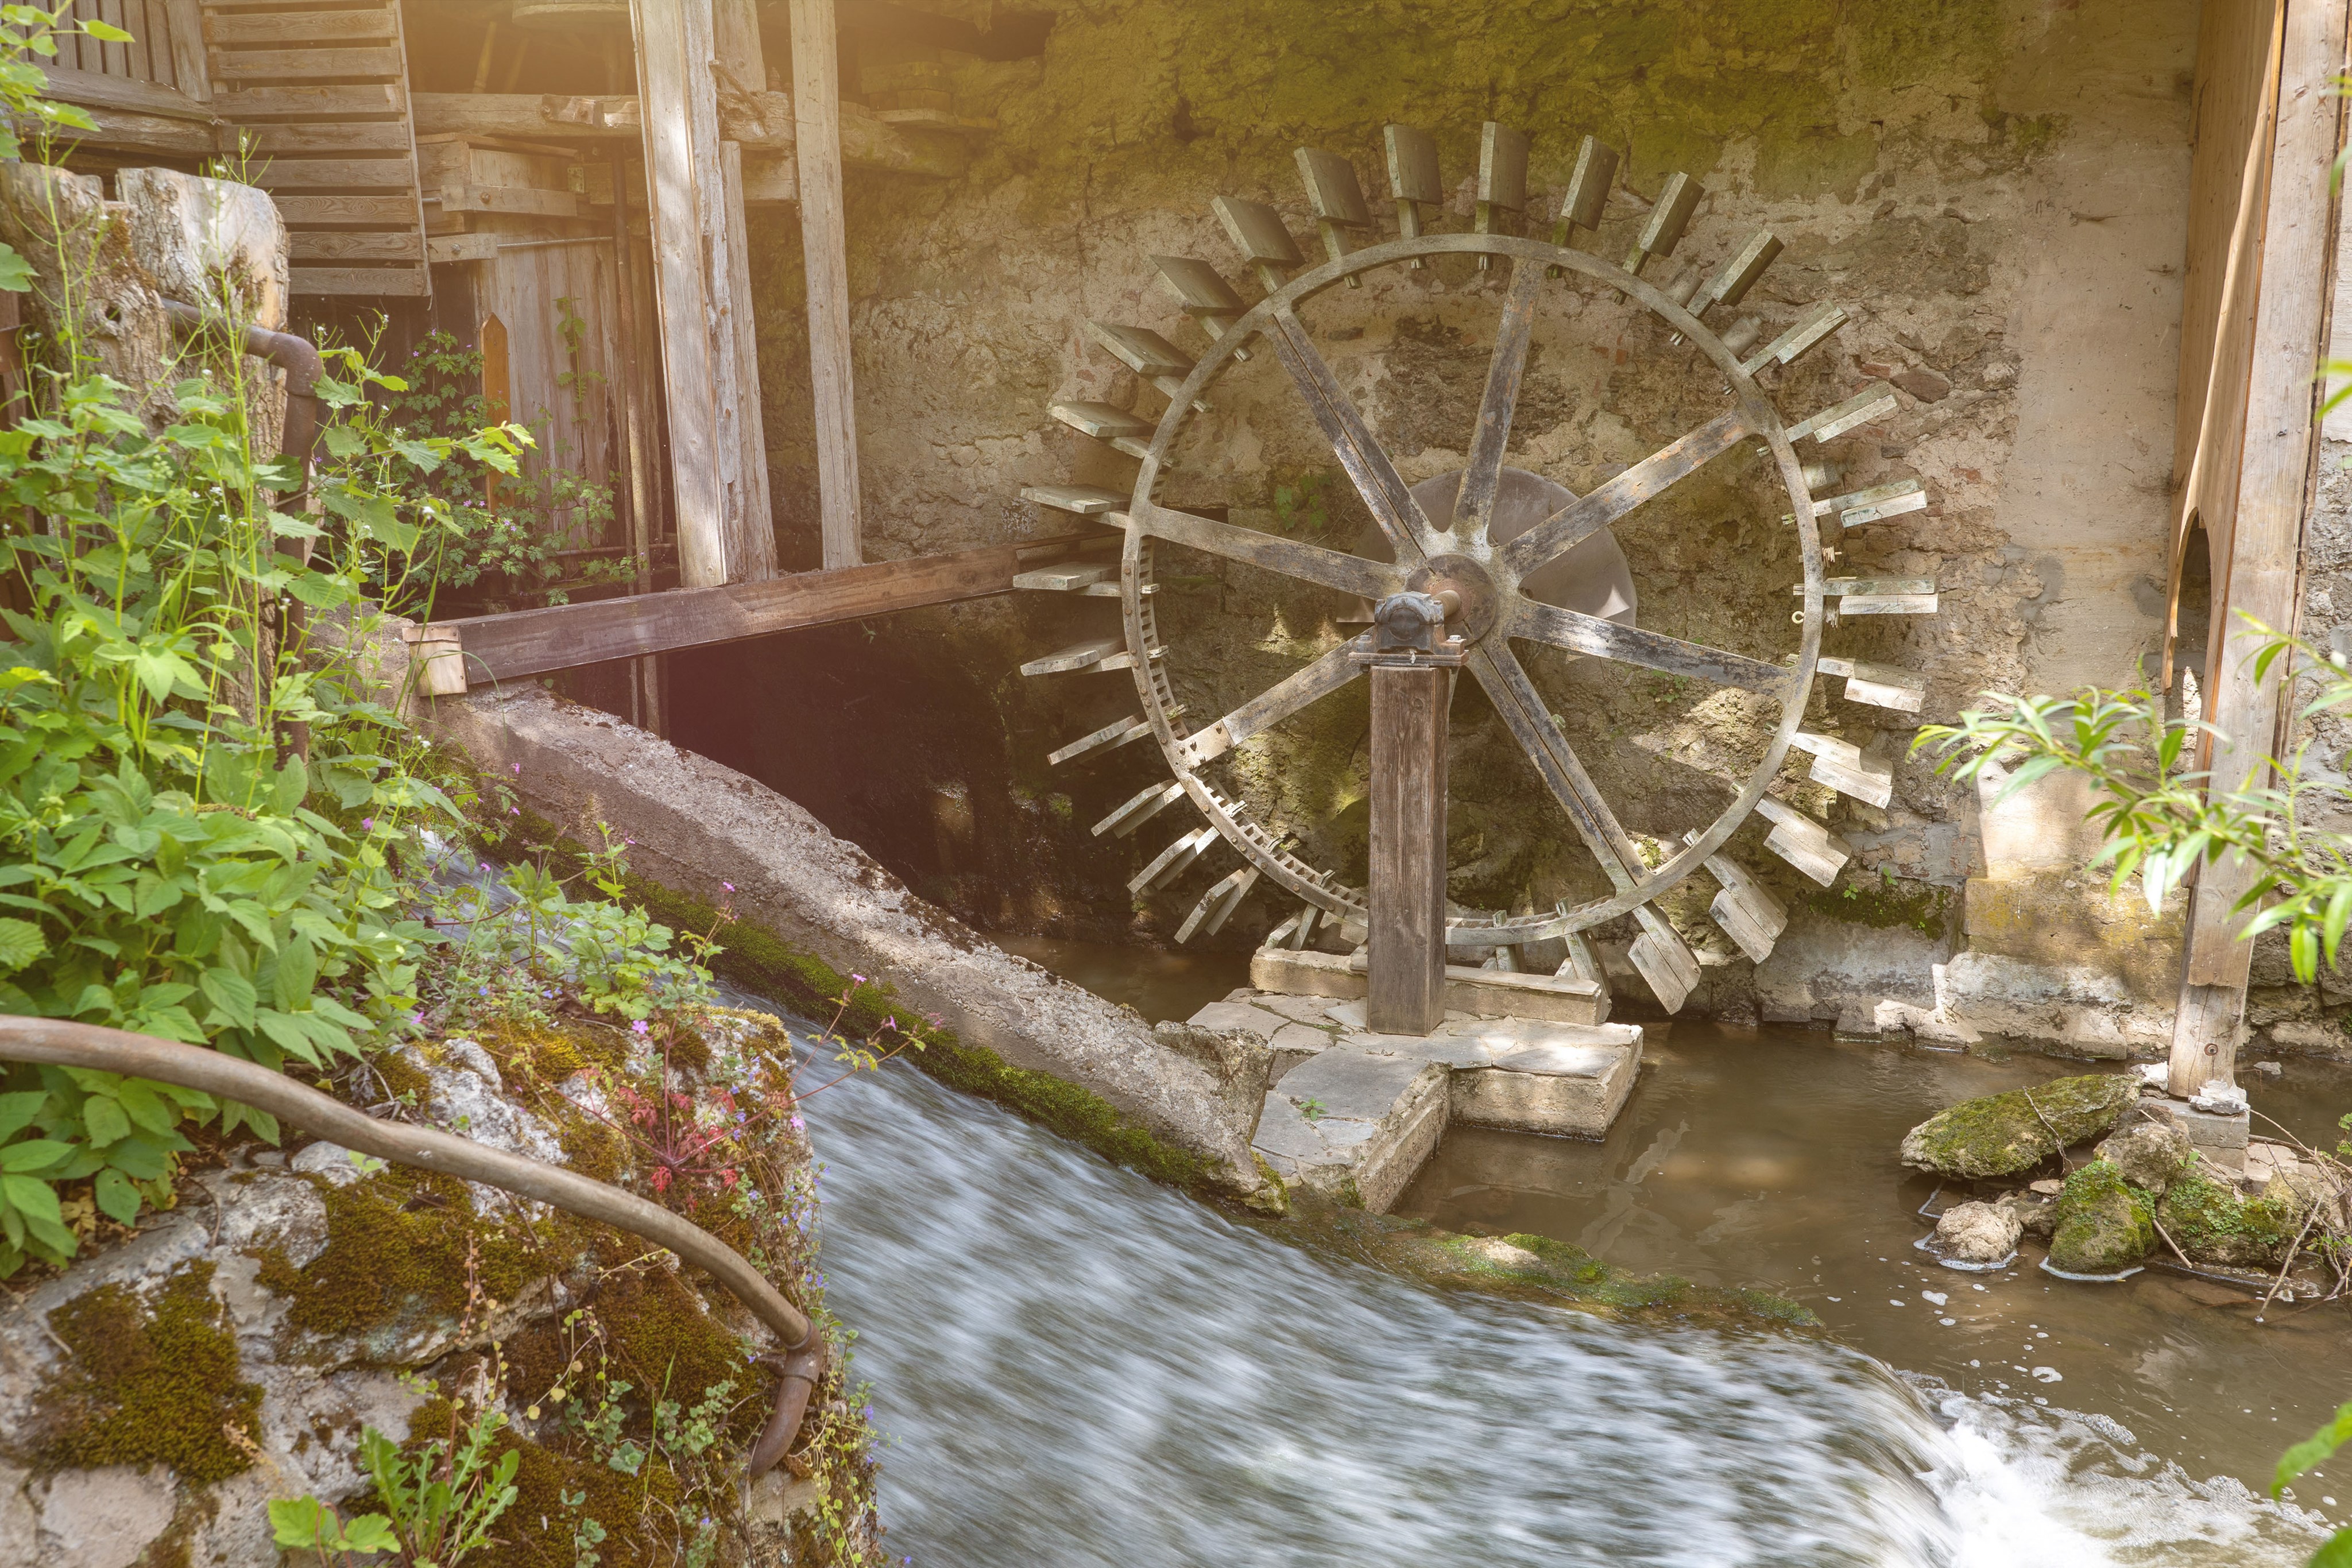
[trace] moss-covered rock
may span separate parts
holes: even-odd
[[[1997,1178],[2027,1170],[2067,1146],[2105,1132],[2137,1097],[2140,1081],[2136,1074],[2089,1074],[1963,1102],[1912,1129],[1901,1143],[1902,1164],[1946,1176],[1977,1179]]]
[[[2276,1267],[2283,1260],[2299,1228],[2300,1217],[2288,1193],[2246,1200],[2225,1180],[2218,1179],[2200,1162],[2172,1182],[2156,1213],[2166,1231],[2193,1260],[2238,1267]]]
[[[2136,1265],[2156,1245],[2152,1196],[2126,1182],[2116,1165],[2095,1159],[2070,1174],[2057,1203],[2056,1227],[2051,1244],[2050,1263],[2071,1273],[2112,1274]]]
[[[37,1456],[47,1465],[80,1468],[163,1465],[188,1484],[207,1485],[247,1470],[251,1461],[230,1433],[253,1440],[264,1390],[243,1376],[239,1351],[222,1304],[211,1293],[214,1264],[197,1261],[173,1273],[151,1299],[121,1284],[110,1284],[88,1291],[49,1314],[48,1329],[74,1356],[65,1375],[47,1390],[45,1422],[48,1428]]]

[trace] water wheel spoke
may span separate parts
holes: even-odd
[[[1371,647],[1370,632],[1335,647],[1181,743],[1187,761],[1195,766],[1212,759],[1355,680],[1362,668],[1352,656]]]
[[[1500,558],[1511,570],[1522,578],[1660,494],[1753,434],[1745,411],[1734,410],[1687,434],[1549,517],[1501,548]]]
[[[1514,263],[1470,453],[1454,508],[1453,528],[1456,538],[1469,540],[1485,537],[1493,510],[1530,343],[1532,328],[1546,269],[1541,263],[1520,260]]]
[[[1508,634],[1574,652],[1776,696],[1784,693],[1790,673],[1787,668],[1722,650],[1529,600],[1520,600],[1514,611]]]
[[[1145,502],[1129,515],[1150,536],[1356,596],[1376,599],[1401,591],[1402,578],[1391,565]]]
[[[1621,893],[1633,886],[1643,868],[1638,852],[1557,724],[1551,719],[1549,706],[1505,642],[1492,639],[1469,653],[1467,664],[1612,882]]]
[[[1273,311],[1267,336],[1335,454],[1390,543],[1397,559],[1414,565],[1443,547],[1383,447],[1371,434],[1297,315],[1284,304]]]

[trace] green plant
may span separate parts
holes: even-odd
[[[626,843],[598,822],[599,847],[580,855],[569,874],[557,872],[551,853],[544,850],[504,866],[489,886],[461,881],[436,885],[429,921],[436,928],[464,933],[428,984],[454,1016],[544,1019],[561,1002],[641,1023],[661,1009],[709,1001],[715,994],[705,962],[715,953],[714,932],[679,936],[626,901]],[[601,896],[575,898],[572,886],[583,881]]]
[[[2347,1442],[2352,1442],[2352,1403],[2341,1406],[2332,1420],[2305,1439],[2291,1448],[2280,1458],[2270,1491],[2274,1499],[2280,1496],[2294,1480],[2326,1461]],[[2308,1568],[2352,1568],[2352,1528],[2337,1531],[2309,1558]]]
[[[1937,754],[1937,770],[1973,779],[1990,769],[2009,768],[2000,800],[2058,769],[2083,775],[2097,800],[2086,815],[2101,828],[2103,842],[2091,863],[2111,867],[2111,891],[2118,891],[2136,872],[2152,912],[2196,865],[2235,854],[2252,871],[2252,883],[2233,908],[2257,911],[2240,929],[2245,939],[2274,927],[2284,929],[2297,978],[2312,983],[2323,960],[2333,967],[2352,914],[2352,836],[2320,824],[2315,806],[2347,804],[2345,788],[2307,771],[2303,748],[2284,758],[2258,758],[2237,785],[2187,768],[2198,735],[2219,733],[2198,719],[2167,717],[2162,699],[2143,686],[2121,691],[2090,688],[2065,698],[1986,694],[1992,706],[1963,713],[1956,725],[1923,727],[1913,746]],[[2315,688],[2296,716],[2301,720],[2352,705],[2352,674],[2344,654],[2329,653],[2242,616],[2261,642],[2251,656],[2258,683],[2292,655],[2294,676]]]
[[[272,1500],[268,1509],[277,1544],[290,1549],[316,1551],[323,1566],[330,1552],[363,1554],[393,1551],[405,1568],[456,1568],[467,1555],[488,1542],[490,1529],[519,1495],[514,1479],[521,1458],[517,1448],[493,1454],[507,1421],[494,1394],[483,1399],[468,1421],[452,1401],[449,1432],[408,1451],[373,1427],[362,1427],[361,1459],[386,1511],[363,1515],[346,1523],[315,1497]],[[429,1396],[435,1386],[427,1380],[404,1379]]]
[[[1326,473],[1307,474],[1295,482],[1276,484],[1273,493],[1274,508],[1280,529],[1287,533],[1307,532],[1320,535],[1328,530],[1330,521],[1328,491],[1329,477]]]

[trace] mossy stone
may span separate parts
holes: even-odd
[[[2064,1147],[2107,1131],[2138,1095],[2140,1081],[2137,1074],[2087,1074],[1959,1103],[1909,1131],[1901,1146],[1902,1164],[1945,1176],[1976,1179],[1998,1178],[2029,1169]]]
[[[2071,1273],[2112,1274],[2136,1265],[2156,1245],[2152,1196],[2128,1184],[2114,1164],[2095,1159],[2070,1174],[2058,1200],[2056,1226],[2049,1254],[2052,1265]]]
[[[166,1466],[185,1484],[204,1487],[243,1472],[251,1461],[226,1434],[231,1427],[254,1438],[264,1390],[241,1377],[241,1357],[223,1305],[210,1292],[214,1265],[195,1262],[170,1277],[151,1303],[119,1283],[101,1286],[53,1311],[47,1320],[51,1332],[74,1355],[68,1369],[40,1401],[51,1435],[38,1448],[43,1462],[59,1467]]]
[[[2214,1179],[2200,1162],[2172,1182],[2157,1212],[2167,1232],[2194,1260],[2235,1267],[2271,1268],[2282,1261],[2298,1229],[2300,1218],[2290,1202],[2270,1196],[2248,1201],[2225,1182]]]

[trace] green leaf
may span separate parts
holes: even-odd
[[[100,1146],[114,1144],[131,1134],[131,1124],[121,1104],[112,1099],[102,1095],[93,1095],[82,1105],[82,1118],[90,1142]]]
[[[94,18],[81,20],[81,30],[88,36],[106,42],[128,44],[134,41],[133,35],[118,26]]]
[[[47,942],[40,928],[32,923],[13,918],[0,918],[0,973],[12,973],[28,967],[47,952]]]
[[[29,291],[33,283],[33,274],[28,261],[11,246],[0,242],[0,290],[21,293]]]
[[[371,1554],[399,1550],[399,1541],[387,1516],[371,1513],[352,1520],[344,1528],[340,1548],[358,1554]]]
[[[0,1194],[33,1226],[37,1235],[44,1223],[50,1228],[61,1228],[61,1213],[56,1192],[47,1183],[29,1176],[10,1174],[0,1176]]]
[[[326,1528],[327,1510],[315,1497],[304,1497],[299,1499],[270,1500],[268,1504],[268,1515],[272,1527],[276,1545],[290,1549],[310,1549],[323,1545],[321,1536]]]
[[[258,1000],[257,989],[251,981],[225,967],[215,967],[206,970],[199,980],[200,988],[222,1015],[236,1027],[249,1030],[255,1027],[256,1009]]]
[[[2308,1438],[2290,1448],[2279,1459],[2271,1490],[2274,1499],[2296,1478],[2325,1461],[2347,1441],[2352,1441],[2352,1402],[2340,1406],[2334,1418]]]
[[[2352,1568],[2352,1529],[2337,1531],[2311,1557],[2306,1568]]]
[[[30,1124],[48,1097],[45,1091],[30,1091],[0,1095],[0,1140],[5,1140]]]
[[[0,1147],[0,1172],[25,1173],[42,1170],[57,1164],[74,1151],[74,1145],[51,1139],[37,1138]]]
[[[142,1199],[132,1184],[118,1170],[110,1168],[99,1172],[93,1182],[93,1195],[100,1209],[121,1225],[130,1226],[136,1220],[142,1207]]]
[[[176,1108],[166,1103],[152,1084],[137,1079],[124,1079],[116,1088],[117,1096],[123,1109],[133,1122],[149,1132],[167,1135],[173,1132],[180,1118]]]
[[[136,1180],[156,1180],[167,1174],[171,1168],[169,1160],[162,1150],[134,1134],[105,1150],[105,1164]]]

